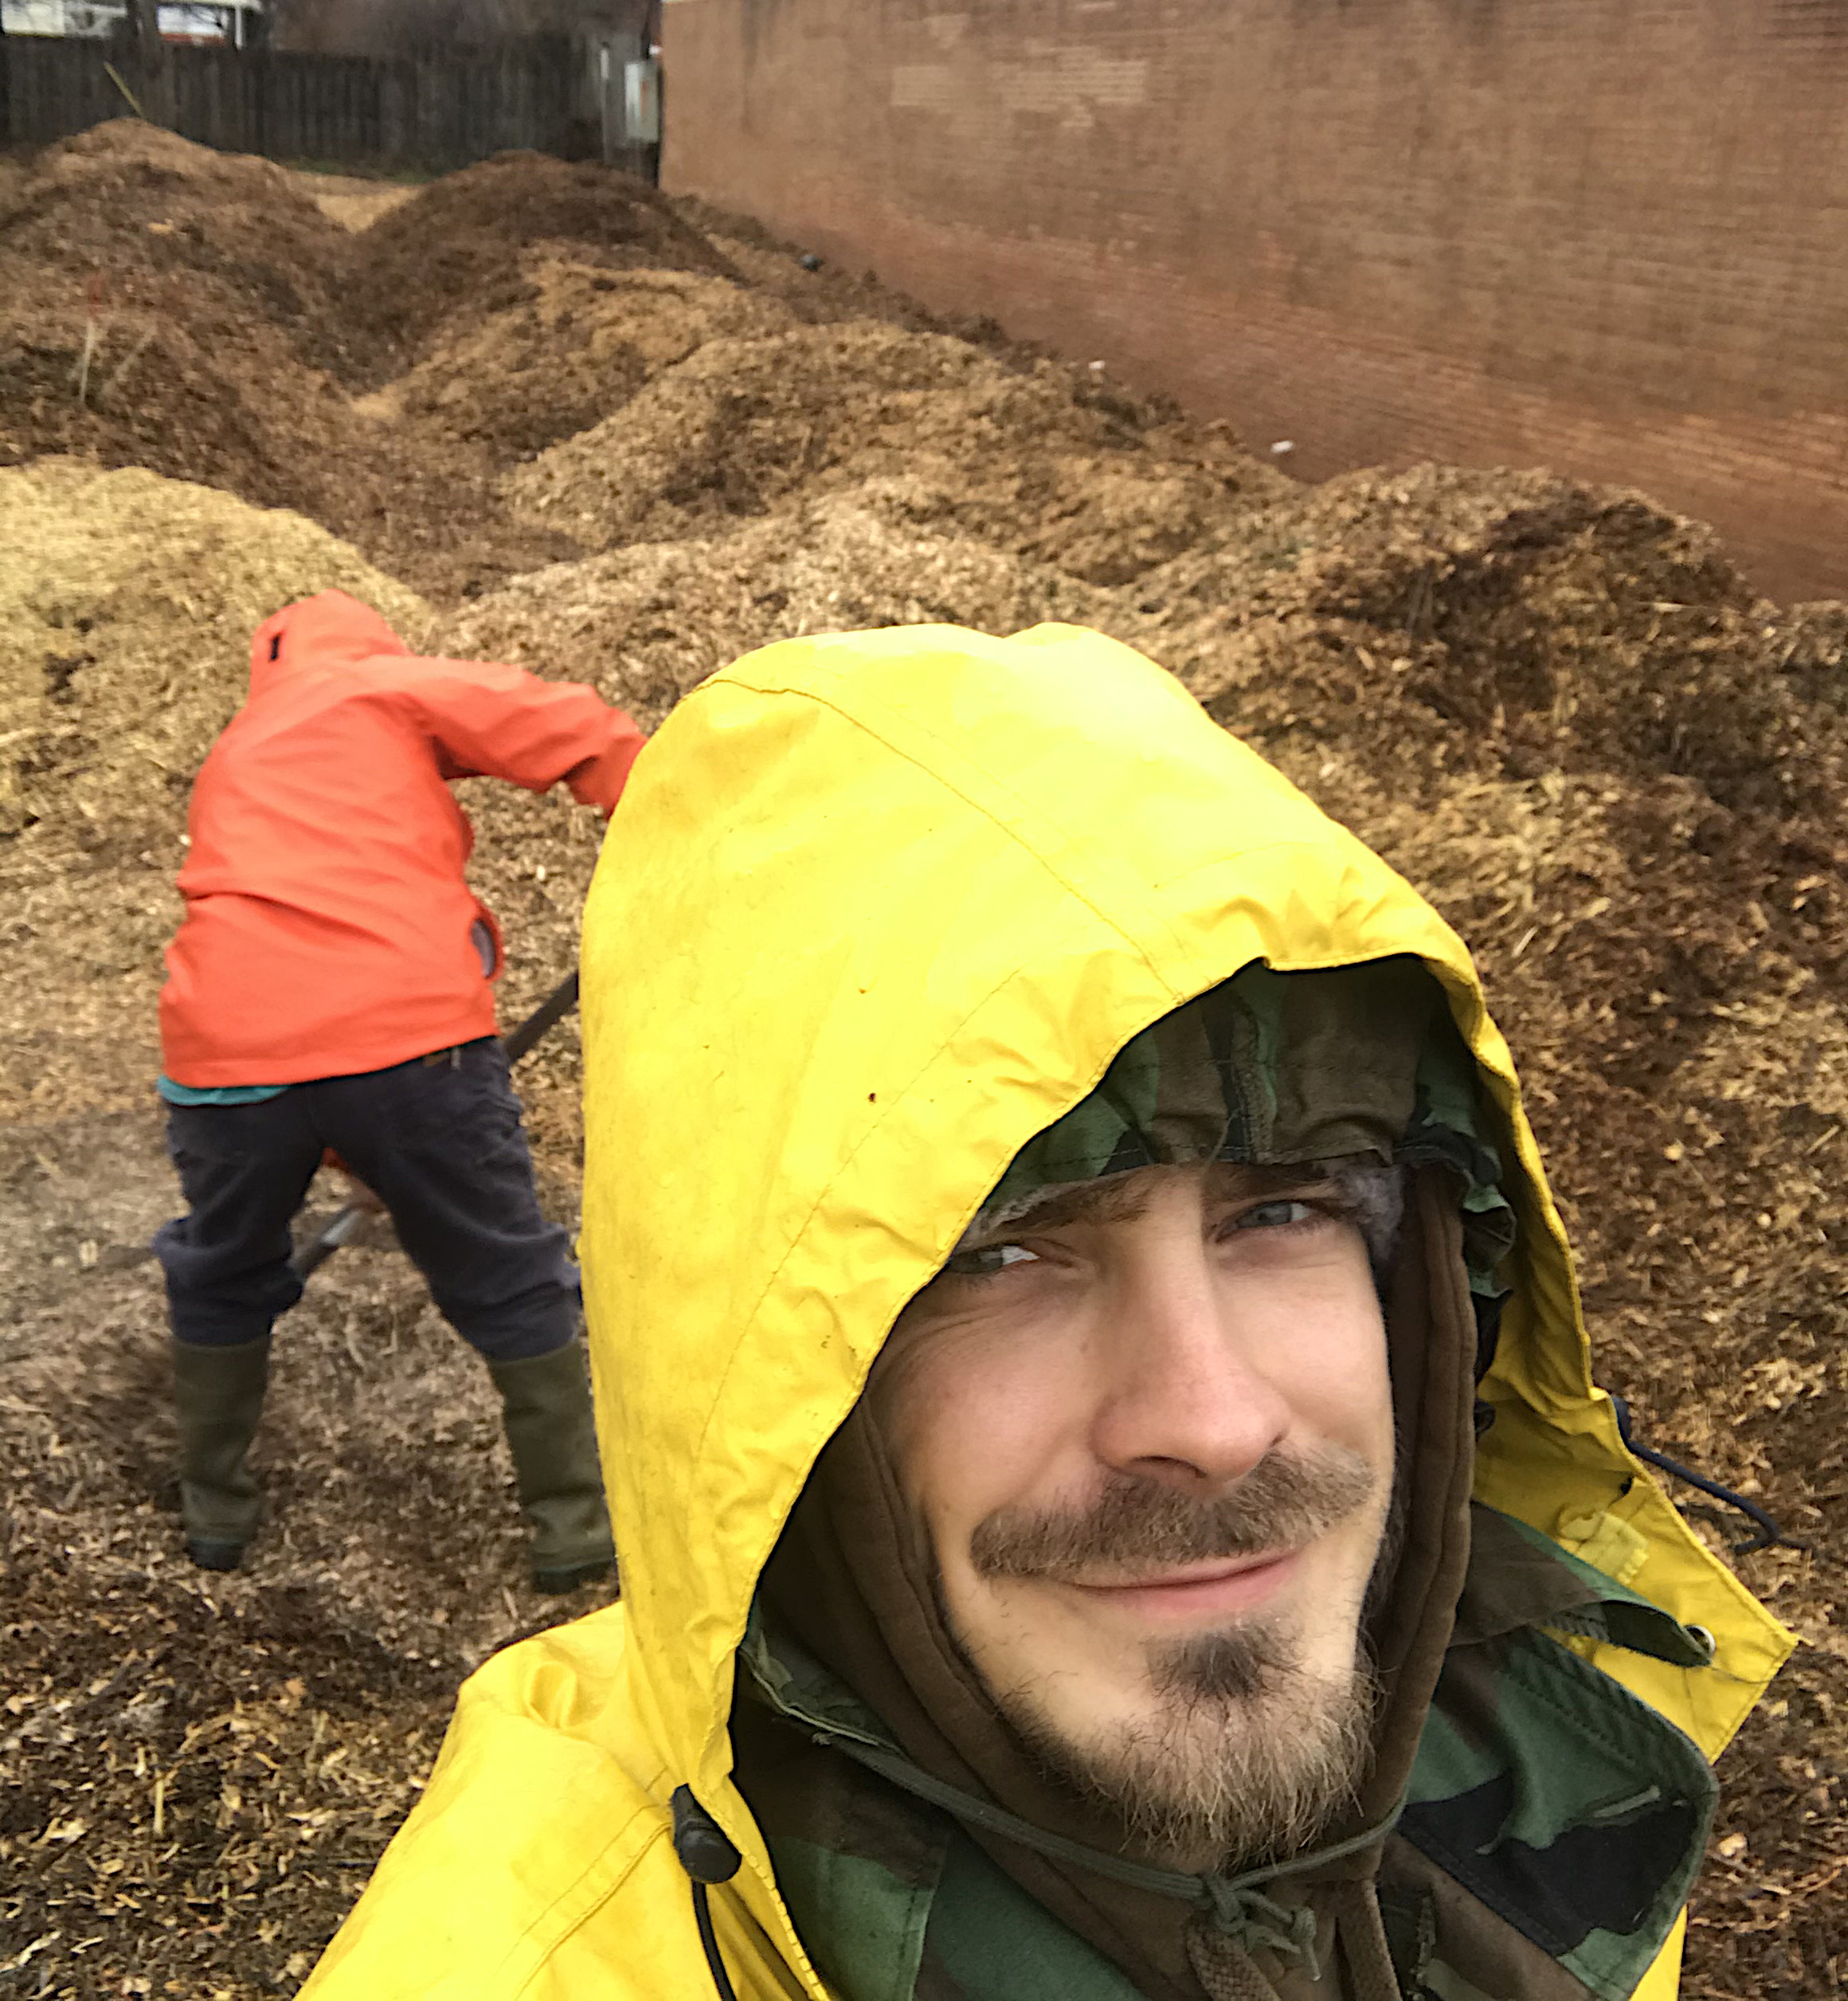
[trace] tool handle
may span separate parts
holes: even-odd
[[[518,1063],[554,1025],[577,1005],[579,997],[579,973],[574,969],[529,1016],[503,1039],[503,1045],[509,1065]]]
[[[358,1204],[350,1204],[343,1208],[291,1262],[297,1278],[303,1280],[355,1235],[366,1212]]]

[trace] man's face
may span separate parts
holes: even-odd
[[[1381,1545],[1392,1486],[1393,1420],[1384,1326],[1364,1243],[1333,1183],[1287,1171],[1220,1165],[1144,1169],[1051,1193],[1025,1218],[959,1253],[902,1315],[868,1392],[906,1499],[930,1540],[946,1623],[1003,1712],[1051,1768],[1123,1809],[1148,1849],[1195,1867],[1289,1851],[1310,1839],[1350,1795],[1364,1752],[1369,1707],[1357,1647],[1363,1603]]]

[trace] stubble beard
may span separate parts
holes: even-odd
[[[1239,1871],[1301,1853],[1355,1803],[1369,1756],[1378,1689],[1357,1630],[1345,1666],[1333,1671],[1310,1666],[1294,1619],[1255,1615],[1218,1631],[1146,1648],[1143,1713],[1108,1736],[1079,1737],[1055,1723],[1032,1683],[999,1687],[963,1650],[1004,1718],[1047,1775],[1121,1819],[1127,1846],[1153,1860],[1192,1870]],[[1232,1495],[1202,1503],[1137,1482],[1118,1482],[1083,1516],[996,1517],[978,1529],[972,1550],[978,1572],[989,1577],[1052,1573],[1086,1561],[1152,1556],[1174,1563],[1241,1556],[1308,1538],[1363,1508],[1376,1490],[1377,1474],[1358,1455],[1334,1451],[1264,1464]],[[1397,1539],[1388,1521],[1376,1560],[1375,1579],[1391,1570]]]
[[[1316,1677],[1302,1666],[1294,1640],[1274,1626],[1252,1624],[1151,1653],[1148,1670],[1153,1700],[1145,1715],[1108,1738],[1080,1740],[1059,1729],[1029,1690],[990,1690],[1003,1716],[1047,1774],[1122,1819],[1127,1847],[1153,1860],[1190,1870],[1235,1872],[1302,1853],[1354,1803],[1368,1756],[1376,1687],[1362,1659],[1335,1677]]]

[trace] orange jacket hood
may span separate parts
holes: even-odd
[[[254,698],[269,691],[302,664],[310,662],[320,671],[342,667],[360,668],[374,658],[409,658],[412,650],[379,613],[346,593],[334,589],[290,604],[265,621],[253,637],[250,659],[250,695]]]

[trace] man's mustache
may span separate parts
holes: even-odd
[[[1341,1447],[1324,1447],[1297,1455],[1272,1451],[1232,1490],[1210,1499],[1198,1498],[1162,1484],[1122,1475],[1113,1478],[1092,1504],[1079,1510],[1001,1509],[985,1517],[972,1535],[969,1555],[977,1573],[985,1578],[1068,1576],[1098,1570],[1165,1568],[1208,1561],[1251,1557],[1309,1543],[1363,1506],[1376,1491],[1380,1474],[1362,1455]]]

